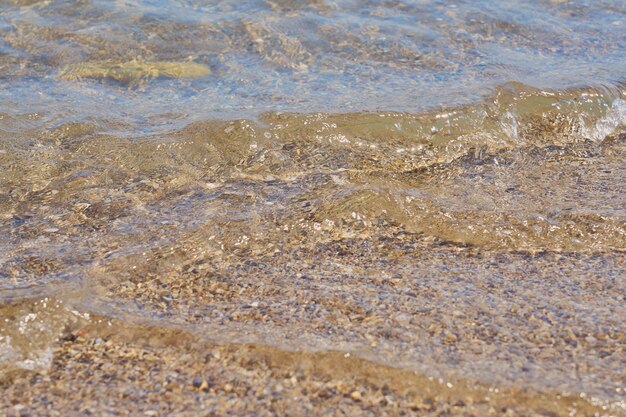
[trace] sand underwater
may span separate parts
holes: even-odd
[[[626,7],[622,1],[279,1],[223,2],[195,1],[0,1],[0,416],[626,416]]]

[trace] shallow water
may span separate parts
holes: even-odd
[[[563,394],[590,402],[588,412],[568,401],[556,413],[623,415],[626,295],[626,87],[626,9],[621,1],[445,2],[171,2],[149,1],[84,2],[4,1],[0,13],[0,318],[0,374],[22,369],[44,372],[51,368],[55,351],[68,333],[113,319],[120,327],[178,329],[206,341],[223,345],[253,343],[280,351],[348,353],[402,371],[414,371],[425,378],[460,381],[462,385],[531,390],[544,406]]]
[[[92,120],[104,129],[130,135],[181,128],[191,120],[254,118],[267,111],[344,113],[358,111],[389,110],[415,113],[438,106],[468,104],[490,95],[495,87],[514,80],[539,88],[596,87],[617,87],[624,79],[624,6],[622,1],[497,1],[411,1],[407,2],[301,1],[202,2],[198,1],[57,1],[4,1],[2,12],[0,50],[2,58],[0,99],[12,114],[38,114],[50,128],[65,122]],[[96,82],[58,79],[68,66],[103,62],[123,63],[135,60],[146,61],[192,62],[210,67],[211,75],[195,79],[126,80],[120,85],[114,81]]]

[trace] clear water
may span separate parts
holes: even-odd
[[[313,1],[198,2],[194,1],[1,1],[0,14],[0,319],[0,371],[49,369],[62,335],[95,320],[183,329],[199,337],[225,344],[254,342],[285,351],[340,351],[429,377],[453,377],[471,384],[529,389],[543,396],[572,395],[614,414],[624,413],[623,391],[626,295],[626,100],[626,5],[621,1]],[[573,402],[558,412],[570,413]]]
[[[344,112],[382,110],[417,112],[437,107],[472,103],[490,94],[497,86],[514,80],[539,88],[597,87],[618,88],[624,80],[625,9],[622,1],[498,1],[326,2],[254,1],[245,3],[177,1],[155,2],[114,1],[64,2],[5,2],[2,11],[0,50],[2,57],[0,100],[10,113],[38,113],[50,123],[91,120],[110,128],[111,119],[131,125],[134,132],[157,132],[180,127],[189,121],[210,118],[253,118],[266,111],[313,112]],[[137,59],[148,61],[191,61],[211,67],[212,75],[192,80],[156,79],[133,88],[106,81],[69,82],[58,79],[63,67],[76,63],[108,60],[122,62]]]

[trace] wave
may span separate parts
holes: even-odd
[[[255,218],[263,227],[273,228],[278,215],[288,229],[299,228],[339,236],[385,223],[446,241],[494,249],[521,250],[596,251],[625,249],[623,197],[625,105],[622,88],[546,91],[512,83],[500,87],[493,97],[474,105],[418,114],[394,113],[306,114],[266,113],[257,122],[246,120],[196,122],[167,134],[142,136],[106,134],[107,126],[121,126],[113,120],[104,125],[82,122],[47,129],[35,121],[6,116],[1,121],[0,163],[6,168],[3,173],[4,191],[0,195],[0,215],[15,230],[13,244],[47,235],[66,233],[72,227],[77,238],[124,223],[124,233],[139,232],[177,217],[185,228],[210,220],[212,224]],[[41,206],[56,213],[46,219],[32,213]],[[224,238],[228,244],[229,228],[223,228]],[[252,229],[239,235],[256,235]]]
[[[14,367],[43,369],[51,365],[53,348],[85,315],[184,328],[193,333],[224,336],[223,343],[256,343],[284,350],[339,351],[429,375],[453,375],[462,368],[462,380],[564,393],[583,392],[611,402],[619,395],[616,352],[623,343],[621,281],[626,244],[624,190],[626,147],[623,88],[547,91],[513,83],[501,86],[491,98],[473,105],[414,114],[389,112],[330,114],[265,113],[257,120],[207,120],[159,135],[139,135],[118,120],[85,120],[49,128],[49,118],[5,113],[0,120],[0,219],[0,300],[6,308],[38,297],[65,301],[53,314],[31,306],[7,322],[13,339],[0,342],[0,359]],[[580,366],[574,379],[569,366],[575,362]],[[29,319],[35,313],[42,326]]]

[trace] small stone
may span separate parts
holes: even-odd
[[[200,390],[205,391],[205,392],[209,390],[209,385],[207,381],[205,380],[206,381],[202,381],[199,387]]]
[[[331,397],[331,393],[328,389],[324,388],[317,392],[317,397],[324,399],[327,398]]]
[[[466,407],[466,403],[462,400],[458,399],[453,405],[460,408]]]
[[[361,393],[358,391],[353,391],[350,395],[351,398],[355,401],[360,401],[362,398]]]
[[[223,386],[223,390],[228,393],[232,391],[233,390],[233,386],[229,383],[228,383]]]
[[[457,336],[450,332],[447,332],[447,331],[443,334],[445,335],[444,339],[446,343],[453,343],[457,341]]]
[[[193,380],[192,384],[194,388],[200,388],[203,382],[204,382],[200,376],[196,376]]]
[[[417,399],[419,400],[415,400],[411,405],[411,409],[414,411],[416,411],[425,410],[429,408],[421,399]]]

